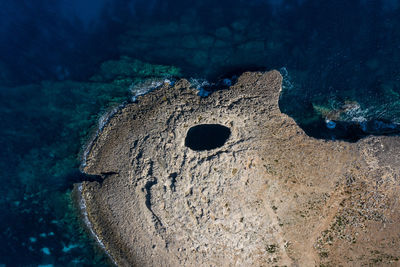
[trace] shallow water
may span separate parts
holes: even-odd
[[[278,0],[274,1],[198,1],[194,3],[178,0],[97,1],[83,5],[75,1],[51,1],[41,0],[33,5],[25,1],[1,1],[0,60],[0,146],[1,215],[0,226],[0,265],[15,266],[50,264],[57,266],[105,265],[109,264],[93,243],[89,233],[84,231],[74,208],[69,194],[73,184],[86,179],[94,179],[80,174],[79,167],[87,144],[115,107],[130,101],[150,88],[180,77],[193,77],[192,83],[204,97],[210,91],[226,87],[243,71],[279,69],[284,77],[280,106],[281,110],[293,117],[309,135],[319,138],[355,141],[369,134],[398,134],[400,119],[400,13],[398,1],[379,0],[359,1]]]

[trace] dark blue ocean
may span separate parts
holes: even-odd
[[[172,80],[187,77],[202,93],[217,90],[221,84],[230,81],[245,71],[279,70],[284,78],[280,107],[283,112],[294,118],[307,134],[316,138],[354,142],[368,135],[397,135],[400,131],[400,0],[231,0],[227,1],[139,0],[0,0],[0,262],[0,266],[106,266],[110,264],[87,230],[71,194],[73,185],[83,180],[94,180],[79,172],[86,145],[106,120],[107,114],[120,105],[134,100],[135,95],[144,93],[167,79]]]

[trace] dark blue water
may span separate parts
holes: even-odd
[[[164,81],[184,77],[197,78],[196,85],[210,91],[223,86],[244,71],[279,69],[284,78],[280,107],[282,111],[292,116],[309,135],[317,138],[355,141],[369,134],[384,135],[398,134],[400,129],[400,6],[397,0],[344,1],[294,0],[211,1],[155,0],[50,1],[0,0],[0,182],[0,265],[13,266],[99,266],[110,264],[84,229],[70,194],[73,184],[94,177],[86,177],[78,171],[85,144],[96,131],[103,115],[122,103],[130,101],[135,92],[141,92]]]

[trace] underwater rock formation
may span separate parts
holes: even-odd
[[[114,115],[91,146],[84,169],[86,173],[104,177],[102,182],[83,182],[81,192],[86,204],[86,212],[94,231],[116,263],[121,266],[265,266],[273,265],[286,266],[346,265],[356,262],[360,265],[377,263],[388,264],[398,262],[400,255],[399,195],[400,137],[367,137],[355,143],[319,140],[307,136],[290,117],[280,112],[278,101],[281,89],[282,77],[277,71],[265,73],[244,73],[230,89],[217,91],[206,98],[199,97],[186,80],[180,80],[173,86],[166,85],[139,98],[137,103],[128,104]],[[207,144],[210,138],[221,137],[217,146],[202,146],[202,150],[192,150],[185,140]],[[208,133],[193,136],[190,130],[197,126]],[[197,125],[215,125],[203,127]]]
[[[142,89],[150,90],[149,84],[167,80],[179,75],[179,69],[174,67],[150,64],[126,57],[122,57],[118,60],[106,61],[101,66],[99,71],[92,77],[91,81],[74,81],[70,80],[58,81],[44,81],[40,83],[13,87],[0,87],[0,117],[5,127],[0,127],[0,168],[5,171],[0,173],[2,184],[0,191],[0,212],[6,220],[0,220],[0,228],[8,231],[1,231],[0,265],[14,266],[41,265],[67,266],[73,262],[81,266],[104,266],[101,262],[102,258],[92,246],[92,242],[84,237],[70,201],[69,193],[73,184],[88,179],[79,172],[80,161],[77,155],[92,134],[102,129],[101,125],[107,122],[108,115],[122,103],[129,102],[135,95],[143,93]],[[0,80],[7,79],[7,73],[1,72]],[[51,256],[45,254],[42,249],[44,247],[49,249]],[[63,247],[70,245],[77,246],[64,251]],[[30,222],[28,228],[26,221]],[[2,69],[0,61],[0,73]]]

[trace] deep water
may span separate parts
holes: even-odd
[[[241,72],[279,69],[284,79],[280,105],[281,110],[294,118],[307,134],[316,138],[355,141],[368,135],[397,135],[400,131],[400,7],[398,0],[340,0],[332,1],[310,0],[250,0],[212,1],[154,0],[50,1],[0,0],[0,170],[0,266],[36,266],[43,265],[66,266],[98,266],[110,264],[83,228],[70,195],[73,184],[93,177],[85,177],[79,170],[86,144],[106,120],[108,113],[121,104],[135,100],[135,95],[181,77],[193,78],[190,82],[205,96],[214,90],[228,87]]]

